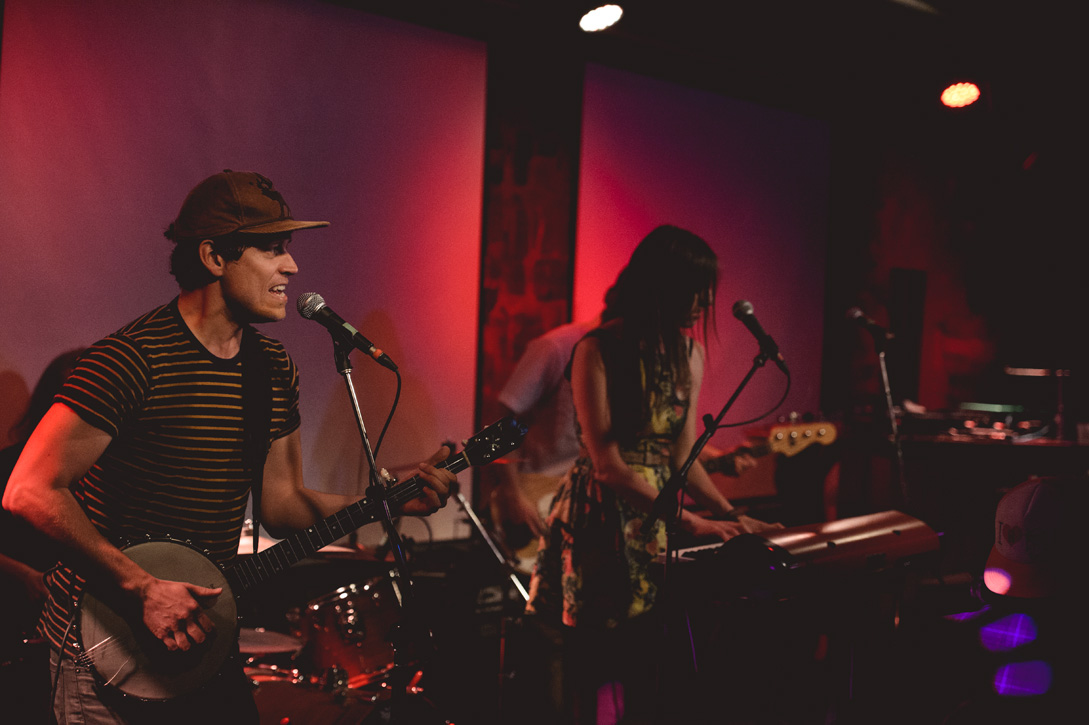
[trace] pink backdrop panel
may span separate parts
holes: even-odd
[[[463,439],[472,433],[484,121],[485,53],[481,43],[318,2],[241,0],[152,3],[129,1],[44,2],[11,0],[5,3],[0,81],[0,277],[4,308],[0,328],[0,394],[6,407],[19,404],[51,358],[65,349],[88,344],[177,293],[167,269],[169,244],[160,236],[187,192],[199,179],[224,168],[259,170],[273,179],[299,218],[330,220],[330,228],[298,233],[292,250],[301,269],[288,294],[314,291],[397,360],[405,382],[401,403],[378,460],[390,469],[421,460],[446,439]],[[334,368],[328,334],[291,311],[287,320],[264,329],[285,343],[302,370],[305,470],[308,485],[325,490],[360,491],[361,447],[342,378]],[[358,356],[354,378],[371,441],[376,442],[395,390],[394,375]],[[452,506],[427,522],[437,539],[469,535]]]
[[[717,415],[749,368],[759,349],[753,337],[730,313],[735,300],[750,300],[764,329],[777,341],[793,375],[789,397],[768,420],[793,412],[818,414],[829,170],[829,133],[826,125],[815,120],[599,66],[589,66],[586,77],[575,273],[575,319],[591,317],[601,310],[603,296],[641,238],[658,224],[669,223],[691,230],[706,239],[718,253],[722,271],[716,312],[718,339],[710,341],[710,362],[698,412]],[[772,409],[784,391],[786,378],[770,363],[756,374],[723,422],[752,418]],[[723,430],[713,441],[724,446],[740,440],[740,432]]]

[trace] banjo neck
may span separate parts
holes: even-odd
[[[232,565],[224,574],[232,590],[237,596],[274,577],[300,561],[307,558],[364,525],[377,521],[381,510],[381,500],[365,498],[329,516],[316,524]],[[385,496],[392,508],[421,494],[424,486],[419,476],[414,477],[391,488]],[[448,460],[437,466],[456,473],[468,466],[459,455]]]
[[[268,580],[295,564],[361,527],[378,520],[382,511],[383,497],[394,509],[418,496],[426,488],[423,479],[418,475],[389,487],[381,498],[364,498],[327,517],[321,521],[230,567],[225,574],[233,592],[239,595]],[[472,466],[483,465],[518,447],[528,430],[512,416],[508,416],[487,427],[465,443],[464,448],[435,466],[456,474]]]

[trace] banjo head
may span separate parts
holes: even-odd
[[[148,631],[137,617],[118,612],[90,593],[84,593],[80,606],[79,634],[84,654],[102,682],[130,696],[147,700],[167,700],[196,690],[218,672],[233,651],[237,632],[237,606],[224,575],[218,565],[190,545],[175,541],[151,541],[127,547],[123,553],[157,578],[191,583],[206,587],[223,587],[223,592],[212,600],[206,600],[204,612],[215,626],[203,643],[194,646],[187,652],[172,652]]]

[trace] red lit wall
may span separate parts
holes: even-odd
[[[177,293],[167,269],[168,243],[160,236],[189,188],[222,168],[259,170],[274,179],[298,217],[330,220],[330,228],[298,233],[292,251],[302,271],[291,284],[290,297],[312,290],[393,357],[404,375],[401,401],[378,462],[398,474],[446,440],[472,435],[476,361],[483,170],[486,50],[483,44],[319,2],[53,3],[5,2],[0,85],[0,280],[4,303],[0,339],[0,410],[17,412],[50,358],[62,351],[92,342]],[[814,120],[592,65],[586,71],[576,236],[575,317],[594,315],[603,294],[639,239],[658,223],[677,223],[706,237],[723,259],[718,322],[700,413],[718,413],[757,353],[756,342],[729,311],[735,299],[749,299],[764,327],[776,338],[794,375],[790,396],[771,416],[818,412],[828,189],[828,130]],[[305,473],[307,484],[325,490],[361,491],[366,471],[344,384],[335,369],[326,332],[293,313],[265,330],[285,342],[302,371]],[[362,358],[352,374],[370,438],[375,444],[395,395],[394,375]],[[770,412],[784,390],[784,377],[770,365],[757,374],[727,420]],[[436,539],[468,536],[457,509],[450,507],[428,521]],[[714,441],[729,446],[741,434],[727,431]]]
[[[789,396],[770,419],[793,412],[818,414],[829,171],[829,139],[826,125],[807,118],[598,66],[589,66],[586,75],[575,277],[575,318],[589,317],[600,311],[604,293],[641,238],[658,224],[671,223],[703,236],[719,254],[721,270],[717,317],[718,339],[710,344],[710,361],[699,413],[717,415],[747,372],[759,349],[752,335],[730,312],[735,300],[750,300],[761,325],[778,343],[793,377]],[[724,421],[737,421],[758,416],[772,409],[785,390],[785,377],[770,363],[756,374]],[[713,441],[725,445],[738,441],[739,432],[722,432]]]
[[[88,344],[177,293],[167,267],[169,244],[160,236],[190,187],[222,168],[259,170],[277,183],[298,218],[330,220],[330,228],[298,233],[293,251],[301,270],[288,289],[290,297],[313,290],[395,359],[405,380],[401,401],[378,461],[390,469],[420,461],[444,440],[472,435],[485,76],[483,44],[319,2],[199,1],[181,3],[107,2],[60,3],[12,0],[5,3],[0,79],[0,288],[4,302],[0,335],[0,392],[4,410],[18,410],[49,360],[60,351]],[[329,335],[291,310],[286,321],[263,328],[285,343],[302,371],[305,478],[315,488],[350,492],[360,487],[361,449],[343,381],[334,368]],[[371,441],[376,443],[395,391],[395,376],[361,357],[353,374]],[[429,521],[437,538],[469,535],[451,506]]]

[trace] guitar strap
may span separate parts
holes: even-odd
[[[241,343],[243,436],[242,458],[245,469],[250,475],[253,501],[253,554],[258,552],[263,471],[269,448],[272,410],[272,395],[270,361],[255,330],[248,325],[243,328],[243,334]]]

